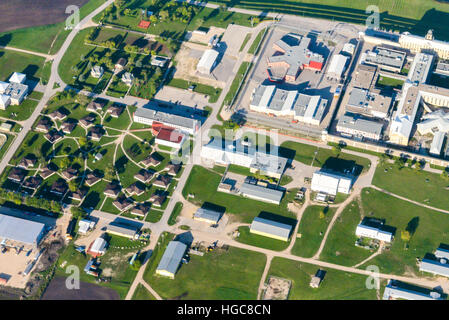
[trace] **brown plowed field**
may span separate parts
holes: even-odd
[[[0,3],[0,11],[1,15],[0,24],[0,32],[3,32],[28,27],[52,24],[64,21],[69,16],[65,12],[67,6],[72,5],[77,5],[79,8],[89,1],[87,0],[2,0]]]

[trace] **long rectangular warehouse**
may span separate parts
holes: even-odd
[[[256,234],[276,239],[284,241],[288,241],[292,226],[287,224],[281,223],[275,221],[262,218],[256,217],[253,221],[250,228],[250,232]]]
[[[168,277],[174,279],[177,270],[187,249],[187,245],[181,242],[177,241],[170,241],[164,253],[156,270],[156,274]]]
[[[244,196],[256,200],[275,204],[279,205],[282,199],[284,193],[282,191],[261,186],[247,183],[243,183],[240,188],[240,193]]]
[[[11,216],[0,214],[0,239],[10,240],[19,242],[30,245],[38,245],[43,236],[45,232],[45,225],[41,223],[19,218]]]
[[[443,258],[442,258],[438,260],[433,260],[425,258],[421,260],[420,267],[420,271],[422,271],[444,276],[449,278],[449,265],[447,260]]]

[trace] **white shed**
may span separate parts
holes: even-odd
[[[197,67],[197,71],[204,74],[210,74],[216,63],[219,53],[218,51],[211,49],[207,49],[204,53],[198,63]]]

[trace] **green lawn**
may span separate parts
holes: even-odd
[[[386,87],[391,87],[399,89],[401,88],[404,82],[404,81],[396,79],[383,76],[379,76],[378,80],[376,84],[377,86]]]
[[[183,206],[183,203],[181,202],[177,202],[175,205],[173,210],[170,216],[168,221],[168,225],[172,226],[172,225],[176,224],[177,218],[182,210]]]
[[[336,211],[336,208],[328,208],[327,213],[324,206],[309,206],[303,214],[298,228],[298,232],[301,236],[297,238],[292,249],[292,254],[303,257],[312,257],[318,250],[328,225]],[[323,218],[319,217],[321,212],[326,212]]]
[[[265,28],[259,32],[248,50],[248,53],[251,54],[257,54],[257,50],[259,49],[259,45],[263,39],[264,34],[265,36],[266,28]]]
[[[363,269],[368,265],[373,264],[379,266],[381,272],[401,275],[407,272],[418,274],[418,270],[415,259],[418,257],[422,258],[427,253],[431,253],[442,243],[449,243],[449,221],[447,215],[406,202],[370,188],[362,190],[362,204],[360,208],[355,201],[342,212],[341,219],[338,219],[330,234],[320,258],[326,261],[349,266],[357,264],[370,255],[371,251],[361,248],[355,247],[354,243],[356,239],[355,230],[363,215],[374,218],[385,219],[385,225],[395,228],[395,237],[391,248],[359,268]],[[413,234],[407,250],[405,242],[400,238],[403,230],[408,230]],[[341,255],[336,255],[337,250]]]
[[[233,195],[216,191],[222,175],[215,172],[199,166],[194,166],[182,192],[183,196],[187,199],[188,194],[194,194],[194,199],[189,198],[188,200],[196,204],[200,205],[205,202],[209,202],[226,208],[227,213],[235,214],[237,219],[248,223],[252,222],[253,218],[262,212],[266,212],[283,216],[289,218],[295,219],[295,214],[287,210],[287,203],[294,198],[296,190],[286,193],[279,206],[250,199],[241,196]]]
[[[132,300],[156,300],[155,298],[142,284],[138,284],[138,285],[133,295]]]
[[[291,141],[287,141],[281,144],[279,152],[282,156],[289,158],[294,158],[294,160],[301,162],[307,165],[313,164],[313,166],[322,167],[342,172],[347,169],[353,170],[351,169],[356,166],[355,174],[359,174],[369,169],[371,163],[369,159],[341,152],[337,154],[330,149],[321,148],[314,146]],[[315,157],[315,152],[317,152]]]
[[[448,185],[449,187],[449,181],[437,174],[424,171],[417,171],[407,167],[401,169],[394,164],[385,163],[377,166],[373,181],[374,185],[396,194],[407,198],[416,201],[435,207],[448,210],[449,206],[449,190],[445,190]]]
[[[313,265],[298,262],[282,258],[276,257],[272,261],[268,276],[275,276],[290,280],[292,281],[292,285],[288,299],[291,300],[376,300],[376,290],[370,290],[366,288],[366,276],[330,269],[323,269],[327,272],[319,288],[311,288],[309,284],[312,276],[316,274],[318,267]]]
[[[243,51],[243,50],[245,47],[247,43],[250,39],[251,37],[251,33],[247,33],[246,37],[245,35],[244,41],[243,41],[241,46],[239,50],[239,52]]]
[[[267,237],[260,235],[250,233],[250,228],[246,226],[242,226],[238,228],[239,233],[240,233],[238,238],[236,238],[237,241],[243,243],[254,246],[276,251],[281,251],[286,249],[290,243],[290,241],[287,242]]]
[[[165,234],[156,247],[145,271],[144,278],[163,299],[210,299],[225,300],[256,299],[260,278],[262,275],[266,260],[265,256],[259,253],[231,247],[227,250],[217,249],[212,252],[206,253],[202,256],[191,255],[189,263],[181,265],[173,280],[155,275],[156,268],[161,258],[168,243],[174,236],[170,234]]]
[[[42,72],[43,65],[44,67],[45,58],[37,56],[15,51],[7,50],[0,49],[0,81],[5,81],[9,79],[13,72],[18,72],[26,74],[28,79],[36,79],[38,82],[43,75]]]

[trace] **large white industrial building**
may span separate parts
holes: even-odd
[[[29,245],[37,246],[43,237],[45,233],[45,224],[25,219],[23,219],[7,215],[0,214],[0,239],[8,241],[14,241],[22,243]]]
[[[271,153],[268,153],[264,150],[257,150],[255,147],[242,144],[241,140],[230,141],[228,140],[213,139],[207,144],[202,146],[201,151],[201,158],[223,165],[233,164],[249,168],[251,172],[258,172],[279,179],[282,175],[285,169],[287,162],[286,158],[278,156],[278,150],[274,147],[271,148]]]
[[[331,195],[335,195],[339,193],[349,194],[351,189],[352,183],[352,179],[345,176],[330,173],[321,171],[318,171],[313,174],[311,185],[311,190],[313,191],[325,193]]]
[[[313,125],[319,125],[323,119],[328,102],[326,99],[321,98],[321,96],[313,96],[301,93],[296,90],[287,90],[281,89],[273,85],[260,85],[254,89],[251,97],[250,110],[263,113],[272,114],[276,116],[290,116],[301,122]]]

